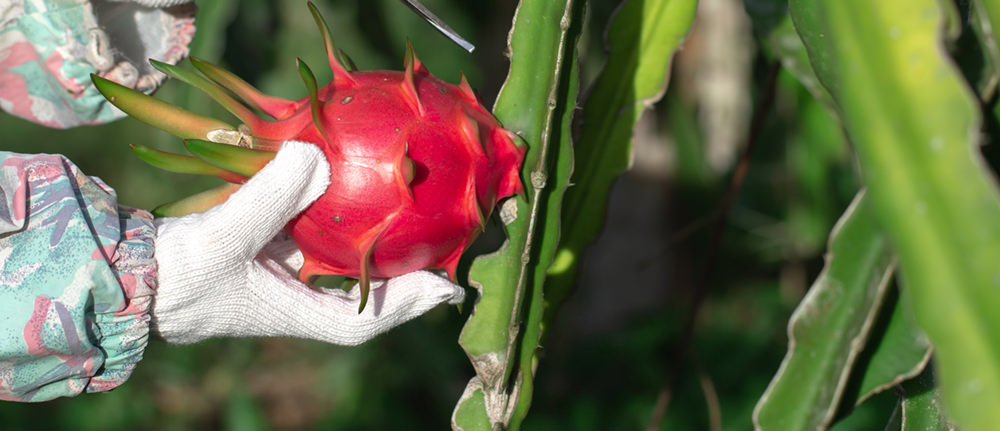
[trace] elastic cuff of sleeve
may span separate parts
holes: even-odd
[[[119,211],[121,231],[121,240],[117,245],[111,258],[111,267],[119,279],[125,298],[125,307],[96,314],[95,322],[100,330],[100,344],[106,356],[103,367],[91,380],[87,392],[100,392],[109,390],[120,385],[129,378],[136,365],[141,359],[149,338],[150,304],[155,291],[157,272],[154,250],[155,229],[152,215],[145,211],[120,206]],[[95,302],[101,301],[100,292],[94,291]]]

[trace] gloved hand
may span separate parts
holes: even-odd
[[[284,225],[321,195],[329,184],[329,167],[322,152],[314,145],[288,140],[273,160],[223,203],[205,212],[182,217],[157,219],[156,259],[158,266],[158,285],[152,308],[152,330],[170,343],[188,344],[212,337],[286,336],[319,340],[340,345],[356,345],[424,313],[441,302],[458,303],[464,299],[464,289],[428,271],[415,272],[373,284],[368,306],[358,315],[359,289],[356,285],[349,293],[335,289],[312,288],[301,283],[289,271],[302,265],[301,255],[290,241],[271,241],[281,234]]]

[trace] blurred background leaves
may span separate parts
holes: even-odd
[[[521,428],[529,430],[682,429],[750,429],[753,409],[777,370],[787,347],[786,322],[820,273],[829,233],[860,188],[859,176],[832,97],[817,79],[783,0],[701,0],[693,26],[671,66],[671,83],[665,97],[637,120],[631,169],[615,182],[605,214],[605,229],[580,257],[576,288],[546,328],[531,409]],[[467,316],[444,306],[360,347],[346,348],[299,340],[215,340],[191,346],[169,346],[154,338],[132,380],[112,392],[36,404],[0,403],[0,421],[3,429],[444,429],[473,369],[456,341]],[[492,105],[507,73],[506,38],[517,1],[424,0],[424,4],[477,46],[472,56],[449,42],[396,0],[317,0],[338,44],[362,69],[401,68],[406,37],[432,73],[454,84],[463,70],[488,107]],[[297,56],[314,65],[325,64],[322,43],[303,2],[201,0],[192,55],[226,67],[270,94],[296,99],[306,94],[293,63]],[[147,208],[217,185],[213,179],[167,173],[145,165],[127,149],[130,142],[183,153],[180,140],[129,118],[109,125],[61,131],[44,128],[0,114],[0,148],[11,151],[61,153],[117,190],[122,204]],[[999,130],[995,114],[995,42],[979,44],[969,24],[997,12],[970,13],[969,2],[958,0],[951,51],[982,100],[986,160],[994,163],[998,155],[990,137]],[[928,372],[902,386],[914,389],[905,397],[885,390],[856,407],[839,405],[834,429],[884,429],[901,398],[904,406],[934,405],[938,396]],[[590,0],[580,38],[581,89],[589,88],[608,57],[602,48],[605,28],[618,0]],[[188,86],[169,81],[156,96],[202,114],[230,120],[228,113]],[[712,246],[720,208],[750,136],[757,143],[744,160],[747,174],[733,199],[717,250]],[[866,380],[848,382],[845,399],[866,399]],[[882,315],[896,314],[897,294],[894,286],[884,301]],[[906,330],[885,318],[872,331]],[[316,67],[319,82],[329,81],[330,71]],[[858,361],[878,361],[869,347]]]

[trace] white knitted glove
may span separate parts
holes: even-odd
[[[151,312],[153,331],[170,343],[188,344],[212,337],[286,336],[318,340],[341,345],[356,345],[424,313],[441,302],[458,303],[464,299],[464,290],[446,279],[425,271],[414,272],[382,282],[373,282],[368,306],[358,315],[360,290],[356,285],[349,293],[335,289],[311,288],[299,282],[289,271],[298,269],[302,262],[301,255],[290,241],[270,241],[280,234],[284,225],[321,195],[329,184],[329,168],[322,153],[315,145],[290,141],[285,143],[275,158],[226,201],[205,212],[182,217],[157,219],[156,259],[158,264],[158,285]]]

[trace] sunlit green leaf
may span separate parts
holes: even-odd
[[[971,429],[991,429],[1000,419],[1000,345],[1000,316],[994,309],[1000,298],[1000,197],[979,153],[980,115],[977,102],[942,47],[947,14],[935,0],[871,2],[860,0],[829,1],[793,0],[789,3],[795,25],[803,39],[816,73],[833,96],[849,136],[856,149],[875,220],[886,233],[899,257],[902,286],[912,301],[915,318],[934,344],[939,380],[949,411],[960,424]]]

